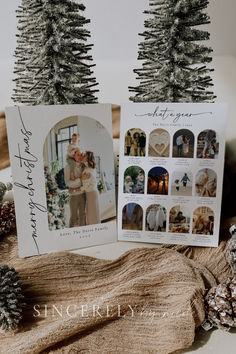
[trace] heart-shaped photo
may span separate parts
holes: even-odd
[[[151,132],[149,139],[149,156],[160,157],[169,157],[170,149],[170,136],[168,132],[166,130],[162,129],[155,129],[155,130]]]

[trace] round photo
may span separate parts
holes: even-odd
[[[147,194],[167,195],[168,195],[168,191],[169,177],[168,171],[165,168],[161,167],[153,167],[148,173],[148,179]]]
[[[191,171],[187,170],[184,170],[180,171],[174,171],[172,175],[171,182],[171,193],[172,195],[181,196],[192,196],[192,183],[193,179]]]
[[[205,168],[197,172],[195,182],[195,195],[199,197],[216,197],[217,183],[217,176],[215,172],[211,169]]]
[[[166,230],[166,217],[167,213],[166,208],[165,208],[159,204],[153,204],[148,207],[146,211],[146,231],[154,231],[165,232]]]
[[[174,135],[173,140],[173,157],[176,158],[193,158],[194,154],[194,135],[190,130],[186,129],[182,129],[177,131]]]
[[[219,139],[218,134],[213,130],[209,129],[201,132],[198,137],[197,146],[197,158],[206,159],[214,159],[218,158],[219,150]]]
[[[193,216],[193,228],[192,233],[194,234],[213,235],[214,231],[214,212],[209,207],[204,206],[200,207],[199,207],[194,211]]]
[[[158,157],[169,157],[170,151],[170,136],[168,132],[166,130],[162,129],[154,129],[150,134],[149,139],[148,152],[149,156]]]
[[[188,208],[183,206],[177,205],[173,207],[172,207],[169,213],[169,232],[176,233],[189,233],[190,229],[190,213]]]
[[[124,175],[124,185],[123,189],[124,193],[135,194],[144,194],[145,178],[145,173],[143,169],[137,166],[130,166],[125,170]]]
[[[146,154],[146,135],[144,131],[138,128],[132,128],[127,131],[125,136],[124,149],[124,155],[127,156],[135,156],[144,157]]]
[[[143,210],[141,206],[135,203],[127,203],[129,204],[125,205],[122,211],[122,229],[127,230],[142,230],[143,226]]]

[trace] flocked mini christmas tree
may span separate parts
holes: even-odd
[[[15,51],[15,55],[16,60],[14,73],[16,74],[15,83],[15,87],[14,92],[12,98],[15,102],[19,103],[28,104],[34,104],[37,100],[37,96],[33,97],[33,93],[28,94],[34,84],[34,77],[35,73],[33,72],[32,68],[29,68],[29,64],[32,57],[35,49],[40,40],[40,36],[41,30],[36,26],[32,16],[32,12],[34,8],[36,8],[38,3],[41,3],[41,0],[22,0],[21,4],[16,11],[16,15],[18,20],[18,34],[16,35],[17,39],[17,46]]]
[[[15,68],[16,80],[16,87],[12,98],[15,102],[29,104],[33,105],[38,104],[62,104],[85,103],[95,103],[97,100],[96,95],[96,80],[91,69],[95,65],[91,64],[93,58],[89,53],[93,45],[86,43],[91,34],[85,27],[90,21],[82,15],[85,9],[84,5],[78,3],[74,0],[22,0],[22,6],[18,9],[19,24],[18,28],[19,30],[18,41],[15,54],[16,58]]]
[[[48,214],[48,220],[49,230],[53,230],[62,229],[65,227],[66,223],[64,213],[64,209],[65,205],[68,201],[68,193],[64,192],[65,191],[60,192],[54,177],[53,177],[51,173],[47,167],[45,167],[46,194]]]
[[[210,36],[208,32],[197,26],[202,25],[210,24],[210,17],[203,11],[208,7],[209,0],[150,0],[150,9],[144,13],[152,16],[144,22],[146,30],[141,34],[144,38],[143,42],[139,44],[139,54],[138,59],[143,61],[141,68],[134,70],[140,82],[138,86],[128,88],[135,94],[130,99],[135,102],[211,102],[215,97],[213,93],[209,88],[213,86],[210,74],[211,70],[208,66],[212,59],[211,56],[212,49],[205,45],[201,41],[208,40]]]

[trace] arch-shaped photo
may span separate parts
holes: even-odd
[[[198,135],[197,148],[197,158],[206,159],[214,159],[218,158],[219,150],[219,137],[217,133],[213,130],[212,129],[208,129],[203,131]]]
[[[194,154],[194,135],[190,130],[186,129],[180,129],[174,134],[173,141],[173,152],[172,156],[175,158],[193,158]]]
[[[43,155],[45,174],[46,193],[48,214],[48,220],[49,230],[52,230],[96,224],[108,221],[114,218],[116,214],[115,195],[115,184],[113,148],[113,144],[111,136],[104,126],[96,120],[89,117],[76,116],[72,116],[64,119],[57,123],[50,131],[47,136],[44,144]],[[107,197],[111,202],[108,206]]]
[[[122,214],[122,229],[127,230],[142,230],[143,228],[143,211],[142,207],[138,204],[134,203],[128,203],[123,207]]]
[[[217,176],[215,171],[211,169],[205,168],[200,170],[199,170],[196,175],[195,182],[195,195],[199,197],[216,197],[217,185]]]
[[[148,154],[149,156],[158,157],[169,157],[170,151],[170,137],[169,132],[163,129],[155,129],[150,133],[149,137]]]
[[[214,213],[212,209],[208,207],[204,206],[201,206],[196,209],[193,214],[193,226],[192,233],[194,234],[213,235],[214,231]]]
[[[145,173],[143,169],[138,166],[130,166],[125,170],[124,175],[124,185],[123,189],[124,193],[135,194],[144,194],[145,178]]]
[[[193,176],[190,170],[184,169],[180,171],[175,171],[172,173],[171,180],[171,193],[172,195],[181,196],[192,196],[192,192]]]
[[[124,148],[124,155],[127,156],[135,156],[144,157],[146,154],[146,135],[144,131],[142,129],[138,128],[132,128],[127,131],[125,135]]]
[[[169,232],[176,233],[189,233],[190,231],[190,213],[189,208],[185,207],[187,206],[176,205],[172,207],[169,213]]]
[[[153,204],[149,206],[146,211],[146,231],[154,231],[165,232],[166,230],[166,223],[167,213],[166,208],[159,204]]]
[[[168,195],[169,175],[168,171],[165,168],[161,167],[153,167],[148,173],[148,177],[147,194],[149,194]]]

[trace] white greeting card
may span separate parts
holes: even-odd
[[[19,253],[20,257],[91,246],[115,241],[117,237],[115,219],[116,215],[114,161],[113,151],[111,105],[99,104],[92,104],[88,105],[39,106],[29,107],[11,107],[6,109],[8,137],[14,188],[14,197],[16,210],[17,232],[19,243]]]
[[[225,143],[224,136],[226,120],[226,104],[198,104],[138,103],[123,105],[121,112],[120,157],[118,215],[118,240],[128,241],[177,244],[203,246],[218,246],[223,178]]]

